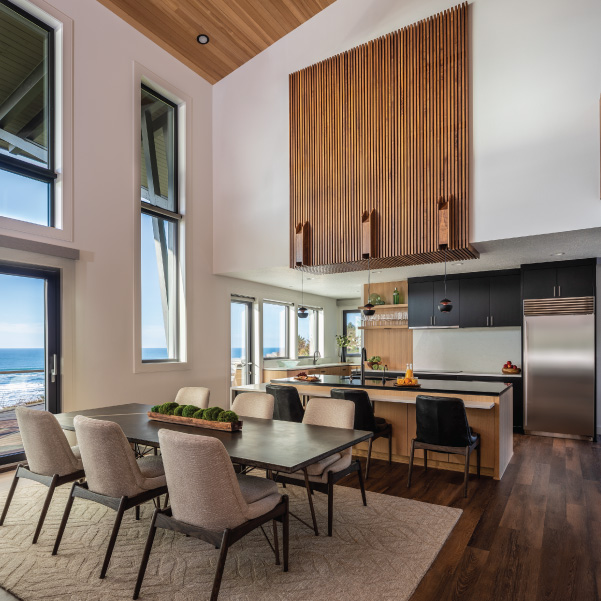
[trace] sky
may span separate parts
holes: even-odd
[[[49,185],[45,183],[5,171],[0,170],[0,215],[6,217],[43,225],[48,225],[48,197]]]

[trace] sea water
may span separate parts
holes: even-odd
[[[26,403],[44,398],[45,390],[45,372],[33,372],[27,373],[28,370],[44,370],[44,348],[13,349],[5,348],[0,348],[0,409]],[[5,373],[12,371],[22,371],[27,372],[17,374]]]

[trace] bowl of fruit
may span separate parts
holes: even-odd
[[[373,357],[369,358],[367,362],[370,369],[373,369],[378,370],[382,362],[382,360],[380,356],[371,356]]]
[[[504,365],[502,369],[502,373],[505,374],[517,374],[521,373],[521,369],[517,366],[513,365],[511,361],[507,361]]]
[[[414,377],[405,377],[401,376],[397,378],[395,385],[397,387],[410,387],[415,388],[421,386],[419,383],[418,378]]]

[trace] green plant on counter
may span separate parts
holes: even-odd
[[[182,416],[183,409],[186,407],[184,405],[180,405],[174,409],[174,415],[177,416]]]
[[[238,415],[234,412],[230,410],[225,410],[227,411],[222,411],[219,415],[217,419],[217,421],[222,422],[229,422],[231,423],[239,421],[239,419]]]
[[[194,415],[197,411],[201,411],[203,410],[193,405],[187,405],[185,406],[184,406],[181,414],[183,417],[187,417],[189,418],[194,417]]]
[[[190,417],[197,419],[204,419],[203,417],[204,411],[203,409],[199,409]]]
[[[156,405],[151,407],[151,412],[158,413],[161,406],[160,405]]]
[[[160,406],[159,411],[157,411],[161,414],[168,415],[173,415],[174,413],[175,408],[179,406],[179,404],[175,402],[167,402]]]
[[[205,409],[203,415],[203,419],[210,421],[217,421],[220,414],[225,411],[220,407],[216,406]]]
[[[349,336],[341,335],[336,335],[336,342],[339,347],[344,348],[348,347],[351,342],[351,340]]]

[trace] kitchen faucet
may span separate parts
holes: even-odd
[[[361,353],[361,385],[365,387],[365,363],[367,360],[367,355],[366,348],[362,346]]]
[[[316,365],[317,361],[317,358],[321,356],[319,350],[316,350],[313,355],[313,365]]]

